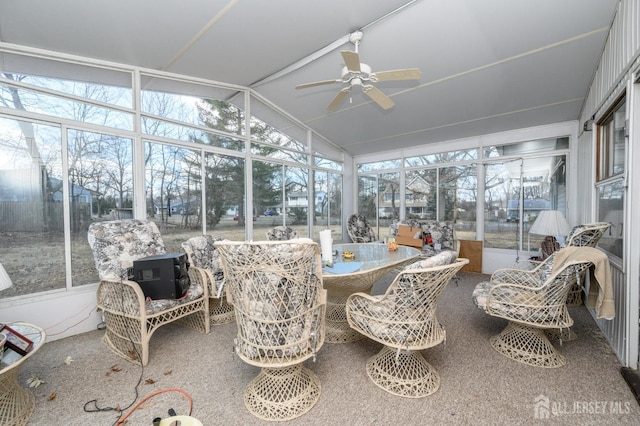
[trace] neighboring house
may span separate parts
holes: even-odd
[[[407,211],[407,216],[416,217],[423,219],[432,218],[435,210],[435,206],[429,207],[428,202],[428,195],[432,186],[420,176],[416,176],[412,181],[407,184],[405,194],[405,204]]]
[[[537,217],[541,211],[551,209],[551,203],[549,200],[539,199],[525,199],[524,204],[523,213],[525,222],[529,222]],[[520,213],[519,200],[508,200],[506,220],[508,222],[518,222]]]

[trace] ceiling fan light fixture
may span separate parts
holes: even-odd
[[[371,67],[367,64],[360,62],[360,58],[358,52],[358,47],[359,43],[362,38],[362,32],[358,31],[351,34],[349,41],[355,45],[355,51],[343,50],[341,52],[345,65],[342,70],[340,79],[320,81],[298,85],[297,84],[296,89],[308,88],[322,85],[340,83],[346,86],[342,88],[327,107],[329,110],[337,108],[347,95],[348,92],[351,101],[350,91],[353,86],[358,86],[362,88],[364,93],[382,108],[387,109],[393,107],[394,102],[380,90],[371,84],[380,81],[407,80],[415,80],[419,79],[421,75],[419,69],[415,68],[384,71],[373,73]]]

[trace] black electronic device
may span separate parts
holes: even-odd
[[[190,283],[188,271],[189,266],[186,254],[182,253],[169,253],[165,254],[154,255],[138,259],[133,262],[133,280],[139,284],[146,298],[154,299],[178,299],[184,296],[189,287]]]

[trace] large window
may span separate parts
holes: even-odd
[[[265,239],[267,230],[272,227],[286,225],[296,230],[299,236],[308,236],[308,227],[309,213],[312,202],[309,198],[310,193],[308,185],[308,169],[289,166],[275,163],[253,160],[253,191],[254,221],[253,226],[255,239]]]
[[[62,136],[59,128],[27,121],[22,121],[0,118],[0,260],[13,282],[13,287],[1,292],[1,298],[62,288],[66,285],[63,199],[65,191],[63,179],[61,143]]]
[[[115,219],[123,217],[132,217],[133,197],[133,173],[132,140],[107,134],[71,129],[67,133],[68,156],[67,164],[69,209],[70,213],[71,263],[73,285],[77,285],[97,282],[98,276],[93,264],[93,259],[87,238],[87,231],[91,221]]]
[[[319,232],[324,229],[332,229],[332,237],[335,241],[339,241],[343,239],[342,230],[342,197],[343,187],[341,174],[318,170],[314,171],[314,184],[315,188],[314,193],[314,231],[313,238],[319,242]]]
[[[485,247],[500,248],[531,251],[537,251],[545,235],[530,234],[529,230],[542,210],[559,210],[566,218],[566,169],[567,159],[565,154],[557,155],[557,151],[568,147],[568,138],[534,141],[529,141],[511,145],[492,147],[485,154],[493,160],[485,164],[485,234],[484,243]],[[509,156],[502,162],[497,159]]]
[[[145,184],[147,216],[155,221],[161,231],[166,250],[170,252],[178,252],[182,250],[181,243],[190,237],[202,234],[201,185],[202,180],[200,171],[201,159],[199,151],[174,146],[155,143],[147,141],[145,145]]]
[[[626,158],[626,102],[624,98],[617,102],[613,107],[598,124],[597,143],[598,148],[597,175],[598,181],[596,185],[598,192],[597,202],[598,206],[597,212],[599,221],[608,222],[613,225],[599,242],[599,247],[618,257],[623,258],[623,239],[625,196],[625,187],[624,183],[626,174],[625,162]]]
[[[544,236],[530,233],[529,230],[542,210],[558,210],[566,217],[565,166],[567,157],[563,156],[516,160],[504,163],[487,164],[485,168],[485,247],[517,249],[537,251]]]
[[[343,166],[334,148],[324,152],[327,145],[319,136],[248,91],[213,82],[196,82],[154,71],[96,66],[34,57],[1,48],[0,83],[0,260],[15,285],[0,294],[1,298],[65,289],[97,282],[98,278],[86,236],[90,222],[135,217],[152,219],[159,225],[167,251],[178,252],[184,240],[205,233],[235,240],[264,239],[266,227],[282,224],[293,226],[303,238],[329,226],[336,231],[334,237],[340,239]],[[247,197],[248,174],[253,173],[252,200]],[[49,71],[52,75],[31,75],[28,70]],[[250,104],[251,116],[243,110]],[[318,179],[311,185],[310,176]]]
[[[402,210],[405,219],[453,221],[458,240],[474,240],[478,238],[476,220],[484,220],[484,246],[490,248],[537,251],[544,236],[528,233],[529,229],[540,211],[554,209],[566,215],[566,169],[569,141],[567,137],[549,139],[526,141],[496,146],[486,146],[481,157],[478,149],[460,150],[405,158],[404,162],[391,159],[383,161],[358,164],[358,212],[366,216],[372,224],[376,223],[381,236],[385,236],[387,232],[381,228],[400,216]],[[484,190],[484,213],[482,219],[477,217],[479,192]],[[400,174],[388,169],[404,169],[404,186],[400,186]],[[481,166],[484,179],[481,183],[477,180]]]
[[[598,164],[597,177],[598,181],[604,180],[613,176],[622,174],[625,170],[625,161],[626,145],[625,140],[626,118],[626,101],[623,99],[617,103],[610,113],[598,124]]]

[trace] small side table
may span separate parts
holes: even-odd
[[[37,326],[25,323],[18,322],[6,324],[17,332],[23,335],[34,343],[31,349],[24,357],[10,349],[6,349],[0,366],[0,425],[26,425],[33,412],[35,405],[35,397],[30,391],[20,386],[18,382],[18,376],[20,369],[24,362],[34,354],[44,343],[46,336],[44,330]]]

